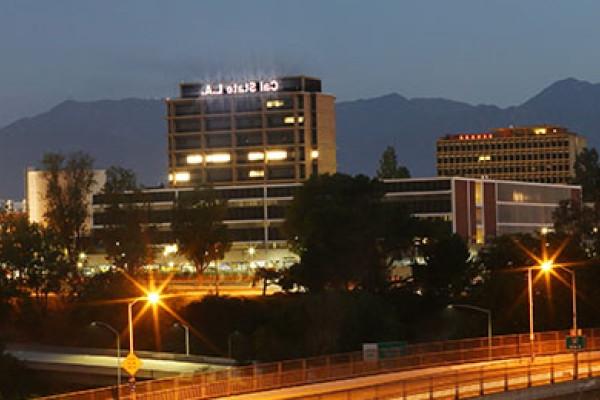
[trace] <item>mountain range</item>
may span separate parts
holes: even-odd
[[[556,124],[564,126],[587,137],[589,146],[599,147],[600,143],[600,85],[570,78],[555,82],[520,105],[503,108],[491,105],[476,105],[440,98],[407,98],[395,93],[374,98],[340,102],[336,104],[337,122],[338,168],[340,172],[374,174],[381,154],[388,144],[396,148],[399,161],[410,169],[414,176],[435,175],[435,142],[437,138],[448,133],[485,131],[492,128],[513,125]],[[129,99],[82,102],[67,100],[44,113],[18,120],[0,129],[0,198],[22,199],[24,170],[29,166],[38,166],[44,153],[50,151],[66,152],[80,150],[90,153],[95,158],[97,167],[120,165],[135,170],[141,182],[147,185],[155,185],[165,181],[167,164],[165,106],[161,100]]]

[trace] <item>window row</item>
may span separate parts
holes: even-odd
[[[238,132],[234,135],[230,133],[214,134],[205,134],[185,136],[174,136],[175,150],[179,150],[211,148],[245,147],[266,145],[294,144],[297,137],[298,143],[304,143],[304,133],[299,131],[297,136],[295,130],[283,130],[279,131],[266,132],[264,136],[262,132],[258,131],[252,132]]]
[[[238,116],[233,118],[229,117],[212,117],[200,118],[178,119],[173,121],[175,133],[211,131],[224,131],[234,129],[238,130],[287,127],[304,126],[304,116],[300,114],[275,114],[273,115],[268,115],[264,118],[260,115]]]
[[[284,110],[304,107],[304,96],[296,96],[296,106],[294,103],[294,97],[290,96],[278,96],[274,97],[254,96],[246,96],[235,98],[223,98],[209,99],[181,102],[176,102],[172,105],[175,116],[184,116],[206,114],[221,114],[235,112],[257,112],[275,110]]]
[[[437,162],[441,164],[446,163],[472,163],[477,162],[498,161],[503,162],[510,161],[533,160],[551,160],[560,159],[562,160],[570,158],[568,153],[529,153],[527,154],[494,155],[484,155],[460,157],[451,156],[447,157],[438,157]]]
[[[569,165],[538,165],[536,166],[508,166],[498,167],[476,168],[453,169],[451,168],[439,168],[441,174],[442,172],[445,176],[452,175],[472,174],[479,175],[503,173],[512,173],[545,172],[563,172],[570,171]]]
[[[230,168],[213,168],[188,172],[177,172],[169,176],[170,180],[175,183],[195,184],[208,183],[214,183],[238,181],[253,181],[274,180],[305,179],[305,165],[299,165],[298,172],[298,176],[296,176],[296,169],[294,165],[288,165],[286,166],[270,166],[266,168],[262,166],[238,168],[234,169]]]
[[[551,141],[539,140],[532,140],[530,141],[508,142],[500,142],[496,143],[492,142],[477,143],[447,144],[442,144],[437,146],[437,151],[440,152],[474,151],[497,150],[527,149],[538,148],[561,147],[570,145],[568,140],[555,140]]]

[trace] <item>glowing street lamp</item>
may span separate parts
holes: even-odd
[[[544,272],[547,273],[553,269],[554,265],[552,260],[547,259],[542,261],[539,266],[536,266],[527,268],[528,276],[528,290],[529,312],[529,321],[531,356],[533,359],[534,355],[534,341],[535,337],[534,332],[534,315],[533,288],[532,273],[533,269],[539,269]]]
[[[128,316],[129,338],[129,350],[130,354],[134,354],[134,346],[133,325],[133,321],[132,314],[133,306],[140,301],[145,300],[151,305],[155,305],[159,303],[160,299],[160,294],[157,292],[148,292],[146,297],[141,297],[134,300],[128,304]],[[135,376],[130,377],[130,383],[133,385],[135,382]]]

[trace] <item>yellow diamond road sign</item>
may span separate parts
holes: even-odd
[[[133,353],[129,353],[127,357],[121,362],[121,368],[122,368],[128,373],[132,376],[136,376],[135,375],[140,368],[142,364],[141,360]]]

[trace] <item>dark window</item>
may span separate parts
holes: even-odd
[[[199,119],[183,119],[179,120],[175,120],[175,131],[178,132],[191,132],[200,131],[201,129],[201,120]]]
[[[190,149],[197,149],[201,148],[201,140],[200,136],[189,136],[185,137],[175,137],[175,150]]]
[[[247,97],[241,97],[235,100],[235,105],[236,111],[241,112],[245,112],[262,111],[262,98],[254,96],[249,96]]]
[[[267,189],[268,196],[269,198],[280,197],[292,197],[294,194],[299,188],[300,187],[290,186],[285,186],[283,187],[272,187]]]
[[[451,180],[442,180],[411,181],[399,182],[390,182],[385,184],[386,191],[387,193],[400,192],[408,192],[429,191],[450,190],[451,186]]]
[[[294,144],[294,130],[288,130],[286,131],[275,131],[267,133],[267,144]]]
[[[286,207],[280,206],[269,206],[268,209],[268,218],[271,219],[280,219],[285,218]]]
[[[205,106],[205,114],[216,114],[229,113],[231,110],[231,105],[228,99],[214,99],[206,101]]]
[[[246,146],[255,146],[263,144],[262,136],[262,132],[250,132],[240,133],[236,133],[236,138],[237,146],[243,147]]]
[[[228,181],[232,180],[232,171],[230,168],[224,169],[207,169],[206,171],[207,177],[207,181],[210,182],[219,182]]]
[[[227,211],[227,219],[232,220],[250,220],[263,219],[264,207],[229,207]]]
[[[227,130],[231,129],[231,119],[228,117],[214,117],[212,118],[207,118],[205,121],[206,126],[206,130],[210,131],[223,130]]]
[[[236,129],[251,129],[262,128],[262,118],[259,114],[258,116],[240,116],[236,117]]]
[[[206,141],[206,145],[208,148],[229,147],[232,145],[231,134],[227,133],[228,134],[207,134],[205,137]]]
[[[293,179],[295,175],[294,167],[292,166],[282,166],[280,167],[269,167],[268,172],[269,178],[272,179]]]
[[[235,229],[229,228],[228,230],[229,236],[232,241],[264,241],[264,230],[261,228],[239,228]]]
[[[185,103],[175,104],[175,115],[179,116],[192,115],[200,114],[202,109],[201,104],[200,102],[193,102],[189,103]]]

